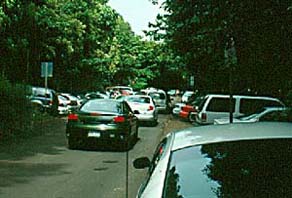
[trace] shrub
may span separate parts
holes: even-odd
[[[26,95],[26,86],[22,85],[16,85],[12,84],[4,77],[0,75],[0,107],[1,105],[0,112],[0,135],[4,138],[9,138],[14,137],[19,135],[24,136],[28,134],[30,130],[31,126],[31,122],[32,114],[30,103]]]

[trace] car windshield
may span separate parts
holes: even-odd
[[[209,144],[198,146],[190,147],[175,151],[172,153],[164,189],[164,197],[242,197],[244,194],[244,197],[284,197],[292,193],[292,139],[267,139],[265,140],[250,140],[231,142]]]
[[[108,112],[116,112],[114,113],[120,112],[121,106],[119,102],[117,101],[108,101],[94,100],[90,100],[82,106],[80,110],[80,111],[87,112],[99,111]]]

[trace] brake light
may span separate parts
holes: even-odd
[[[154,110],[154,107],[153,106],[149,106],[148,111]]]
[[[76,114],[69,114],[68,117],[68,121],[77,121],[78,119],[78,115]]]
[[[120,123],[125,122],[125,117],[121,116],[118,116],[114,117],[114,122],[116,123]]]
[[[202,117],[201,118],[203,122],[206,122],[207,120],[207,114],[206,113],[202,113]]]

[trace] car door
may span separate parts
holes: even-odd
[[[229,97],[217,97],[213,97],[209,102],[209,103],[206,109],[207,119],[207,123],[213,123],[215,118],[216,119],[217,119],[230,116],[229,115],[229,105],[230,101]],[[233,97],[232,103],[232,107],[233,107],[232,111],[234,116],[235,108],[235,100]]]

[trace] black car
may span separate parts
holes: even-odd
[[[41,112],[47,112],[53,115],[57,115],[58,113],[58,106],[59,102],[58,101],[58,97],[55,91],[52,89],[40,87],[32,87],[31,90],[31,94],[29,97],[31,103],[34,108]]]
[[[119,148],[123,150],[128,150],[135,143],[138,138],[138,119],[134,115],[132,111],[127,102],[110,99],[92,99],[83,104],[80,108],[76,113],[68,115],[68,120],[66,128],[66,132],[68,139],[68,148],[73,149],[80,148],[88,146],[93,146],[99,149],[112,148]]]

